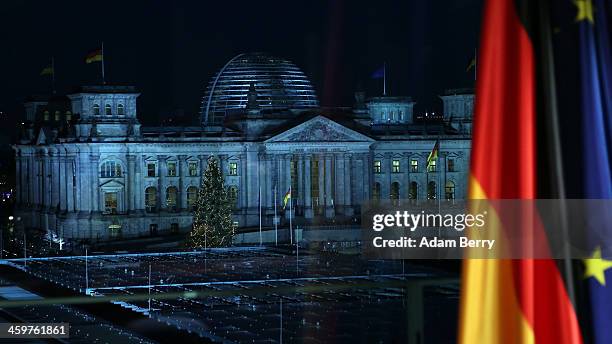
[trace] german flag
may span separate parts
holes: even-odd
[[[289,189],[286,193],[283,198],[283,209],[285,209],[288,203],[291,199],[291,188],[289,188]]]
[[[437,140],[432,149],[432,150],[428,156],[427,161],[427,169],[429,169],[432,164],[434,164],[438,157],[439,153],[439,140]]]
[[[544,8],[548,5],[548,1],[508,0],[486,0],[484,9],[478,60],[480,73],[477,81],[469,191],[469,199],[519,199],[558,198],[550,184],[557,176],[550,168],[551,150],[550,112],[542,102],[547,95],[545,53],[542,41],[546,33],[542,28],[547,26]],[[575,311],[556,262],[551,259],[465,259],[463,263],[460,308],[459,343],[582,343],[582,336]],[[503,223],[499,223],[498,232],[504,232]]]
[[[85,62],[88,64],[95,62],[99,62],[103,61],[103,53],[102,49],[96,49],[87,54],[86,59],[85,57]]]
[[[40,73],[40,76],[51,75],[55,74],[54,73],[54,69],[52,65],[48,65],[48,66],[42,69]]]

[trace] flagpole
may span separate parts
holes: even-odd
[[[290,244],[293,244],[293,238],[292,219],[292,188],[290,183],[289,192],[289,221],[290,229],[289,227],[290,235]]]
[[[383,96],[386,96],[386,62],[384,62],[383,67]]]
[[[52,55],[51,60],[51,67],[52,71],[51,75],[52,89],[52,94],[56,94],[55,83],[55,71],[54,62],[54,58]]]
[[[105,74],[104,57],[104,44],[102,41],[101,48],[102,58],[101,62],[101,66],[102,76],[103,84],[106,84],[105,79]]]
[[[259,245],[262,246],[262,213],[261,194],[261,184],[259,187]]]
[[[277,187],[275,184],[274,195],[274,216],[275,236],[275,244],[278,245],[278,227],[277,208]]]

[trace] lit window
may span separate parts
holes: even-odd
[[[392,163],[392,172],[395,173],[400,173],[400,160],[393,160]]]
[[[118,104],[117,109],[117,114],[120,115],[124,115],[124,105],[122,104]]]
[[[427,168],[428,172],[436,172],[436,160],[431,160],[433,161],[429,161],[431,162],[429,163]]]
[[[189,162],[188,164],[189,176],[197,176],[198,174],[198,163],[196,162]]]
[[[411,165],[411,172],[418,172],[419,169],[418,164],[418,160],[414,159],[412,159],[410,163]]]
[[[380,160],[375,160],[374,163],[374,173],[381,173],[382,170],[381,165],[382,167],[381,162]]]
[[[93,115],[100,115],[100,106],[98,104],[94,104],[93,107]]]
[[[118,205],[117,198],[117,192],[105,192],[104,195],[104,200],[105,212],[109,214],[113,214],[117,213],[117,203]]]
[[[57,109],[54,113],[54,120],[56,121],[60,121],[60,111],[57,111]]]
[[[155,212],[157,208],[157,189],[154,187],[149,187],[145,189],[145,207],[147,212],[152,213],[150,212]]]
[[[177,176],[177,170],[176,166],[177,166],[176,162],[167,162],[167,175],[170,176]]]
[[[229,175],[237,175],[238,166],[236,162],[230,162],[229,165]]]
[[[147,177],[156,177],[156,164],[154,163],[147,163]]]
[[[448,172],[455,172],[455,163],[454,159],[448,159],[447,162],[447,168]]]
[[[122,171],[121,164],[113,160],[111,160],[103,163],[101,167],[101,177],[104,178],[110,178],[121,177],[122,175]]]
[[[105,115],[109,115],[108,116],[112,115],[112,111],[111,106],[110,104],[106,104],[105,107]]]
[[[178,192],[176,187],[172,186],[167,188],[166,193],[166,205],[167,209],[171,211],[175,211],[177,210],[177,206]]]
[[[44,121],[49,121],[50,117],[49,111],[44,111]]]
[[[72,113],[70,111],[66,111],[65,116],[66,121],[71,121],[72,119]]]
[[[191,210],[195,210],[196,204],[197,204],[198,188],[194,186],[191,186],[187,188],[187,204],[189,209]]]

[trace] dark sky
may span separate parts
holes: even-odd
[[[27,95],[49,93],[49,78],[39,76],[40,71],[55,57],[56,81],[58,93],[64,93],[76,86],[99,82],[99,64],[86,65],[83,60],[87,52],[96,48],[104,41],[107,81],[136,85],[141,92],[139,116],[147,124],[153,124],[159,118],[178,109],[196,116],[206,83],[227,60],[241,52],[266,51],[294,62],[306,73],[313,83],[323,105],[353,105],[353,91],[360,87],[366,90],[368,96],[381,95],[383,82],[370,79],[371,73],[386,61],[388,66],[388,88],[391,95],[410,95],[418,101],[419,111],[434,108],[436,98],[445,88],[473,87],[473,74],[464,72],[477,44],[482,0],[416,1],[357,0],[299,1],[160,1],[42,1],[4,0],[0,14],[0,29],[2,34],[0,109],[13,117],[22,115],[22,100]]]

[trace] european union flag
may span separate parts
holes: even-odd
[[[371,76],[372,79],[380,79],[385,77],[385,66],[381,66],[381,67],[374,71]]]
[[[583,181],[584,199],[612,199],[611,147],[612,129],[611,123],[612,113],[612,56],[610,48],[610,34],[607,17],[612,13],[611,2],[603,0],[574,0],[577,13],[575,20],[578,27],[578,54],[580,69],[580,87],[582,131]],[[612,339],[612,257],[611,246],[612,248],[612,224],[599,223],[587,228],[587,238],[592,250],[591,259],[584,259],[586,284],[589,292],[593,337],[595,343],[610,343]]]

